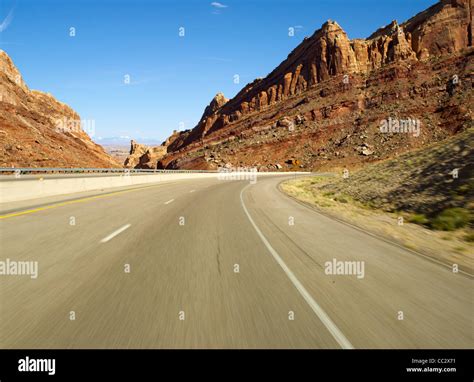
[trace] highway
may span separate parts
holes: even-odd
[[[371,348],[473,348],[473,279],[403,249],[320,214],[284,195],[277,187],[284,177],[258,177],[258,182],[196,179],[144,187],[92,197],[76,198],[67,203],[34,200],[0,219],[0,260],[38,261],[38,277],[0,275],[0,348]],[[333,261],[356,262],[364,265],[364,274],[327,275],[325,263]]]

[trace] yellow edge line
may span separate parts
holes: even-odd
[[[116,195],[118,194],[122,194],[158,186],[163,184],[148,186],[130,189],[131,190],[126,190],[113,192],[101,195],[97,195],[74,200],[57,203],[42,207],[6,214],[4,215],[0,215],[0,219],[5,219],[9,218],[28,214],[46,210],[55,208],[71,204],[80,203],[96,199],[104,198]]]

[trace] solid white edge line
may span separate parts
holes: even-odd
[[[163,204],[165,204],[165,205],[169,204],[175,200],[173,199],[169,200]]]
[[[113,238],[127,229],[132,225],[130,224],[128,224],[124,226],[115,231],[106,237],[101,240],[101,243],[105,243],[109,241]]]
[[[256,231],[260,238],[274,258],[286,274],[298,291],[334,338],[343,349],[354,349],[353,345],[350,342],[336,325],[326,313],[312,297],[306,289],[296,277],[281,258],[265,237],[256,224],[247,209],[243,200],[243,192],[251,185],[247,185],[240,191],[240,199],[243,209],[252,225]]]

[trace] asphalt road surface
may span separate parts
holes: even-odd
[[[211,179],[188,180],[90,197],[44,207],[44,201],[31,201],[31,206],[43,205],[26,213],[3,215],[0,221],[0,261],[38,261],[38,277],[0,275],[0,348],[473,348],[473,279],[322,215],[282,194],[277,187],[284,177],[258,178],[257,183]],[[357,262],[364,265],[363,278],[354,274],[328,275],[325,271],[327,261]]]

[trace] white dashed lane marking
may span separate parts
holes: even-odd
[[[127,224],[112,233],[101,240],[101,243],[105,243],[109,241],[127,229],[131,226],[131,224]]]

